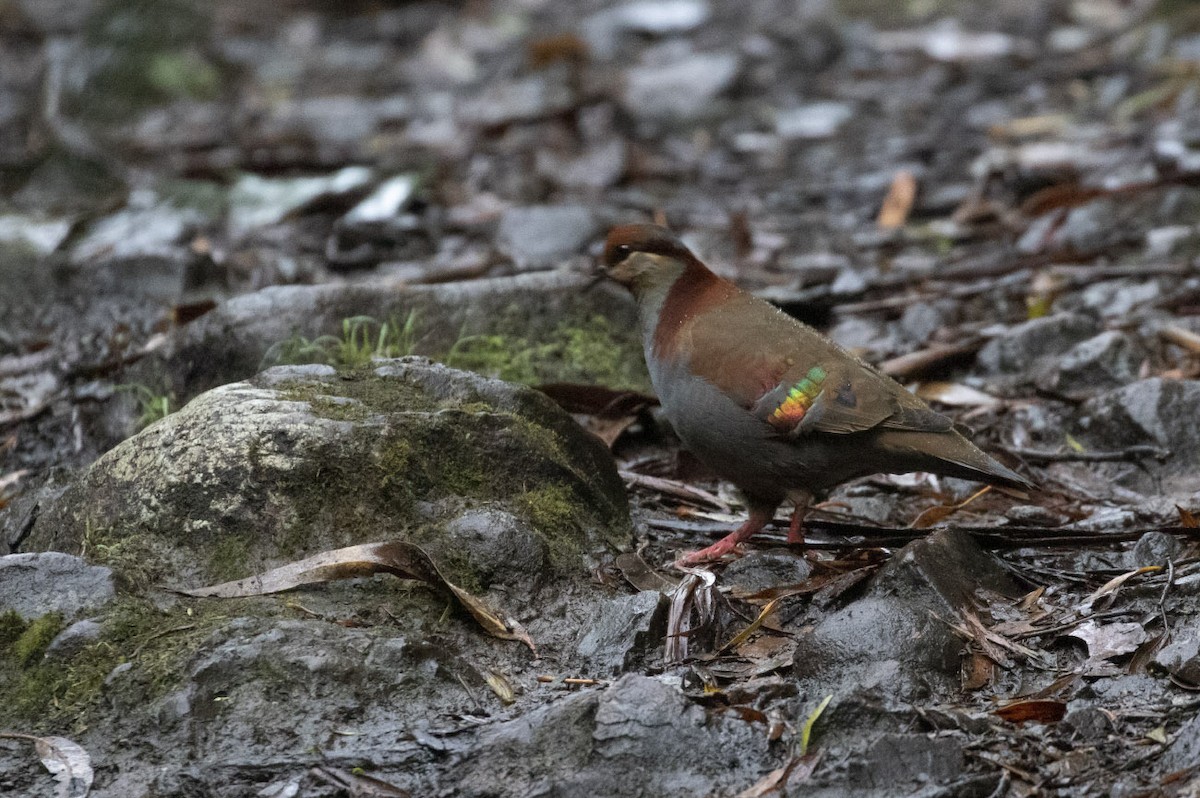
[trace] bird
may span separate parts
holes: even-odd
[[[599,273],[630,290],[636,302],[647,369],[665,415],[684,446],[719,476],[733,483],[745,499],[749,517],[737,529],[712,545],[681,557],[674,565],[688,567],[722,559],[767,526],[785,500],[794,504],[787,543],[804,546],[804,516],[815,499],[846,480],[877,473],[928,472],[1024,490],[1034,489],[1032,482],[996,461],[969,441],[950,418],[937,412],[903,386],[810,327],[711,271],[668,228],[647,223],[616,226],[607,234]]]

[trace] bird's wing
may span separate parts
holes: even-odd
[[[894,382],[823,336],[763,302],[748,296],[738,305],[749,302],[760,307],[728,307],[696,319],[688,331],[692,373],[714,384],[733,400],[786,435],[797,436],[817,431],[846,434],[878,428],[933,432],[953,429],[952,420],[934,411]]]

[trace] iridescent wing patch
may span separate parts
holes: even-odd
[[[814,366],[807,372],[806,376],[791,386],[782,401],[770,414],[767,419],[771,425],[782,431],[790,431],[800,423],[817,398],[828,375],[826,371],[819,366]]]

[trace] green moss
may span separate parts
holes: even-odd
[[[561,323],[542,340],[532,340],[523,335],[501,331],[461,337],[446,353],[432,356],[447,365],[511,382],[526,384],[568,382],[603,385],[611,388],[646,391],[650,387],[636,330],[618,331],[603,316],[595,316],[580,324]],[[365,368],[374,357],[397,357],[414,353],[419,339],[417,314],[413,310],[402,321],[395,317],[382,324],[367,316],[343,318],[341,335],[323,335],[311,340],[298,334],[270,347],[262,365],[319,363],[352,369]]]
[[[12,609],[0,614],[0,652],[7,650],[22,634],[26,629],[28,624],[20,614]]]
[[[536,342],[520,336],[500,334],[470,336],[460,339],[442,359],[448,365],[508,381],[529,384],[560,382],[596,384],[617,389],[648,390],[649,383],[640,352],[640,345],[634,332],[618,333],[603,316],[594,316],[581,325],[561,324],[543,341]]]
[[[159,582],[173,570],[172,566],[176,553],[170,542],[152,534],[103,526],[98,522],[89,521],[86,525],[78,554],[91,562],[110,567],[122,587],[132,592],[141,592]]]
[[[228,581],[249,576],[255,569],[250,547],[243,536],[235,534],[223,534],[206,549],[208,557],[208,574],[216,581]]]
[[[29,653],[19,647],[37,626],[42,640],[56,622],[36,620],[14,646],[0,658],[0,727],[11,722],[36,731],[85,729],[97,713],[111,711],[112,707],[136,707],[179,686],[186,677],[186,665],[207,637],[227,617],[219,613],[230,608],[224,604],[198,602],[178,605],[170,611],[161,611],[144,599],[124,596],[109,606],[102,624],[101,638],[80,650],[69,660],[46,660],[39,655],[45,647],[29,638],[29,651],[40,651],[31,661],[21,659]],[[114,682],[108,681],[115,668],[129,662],[130,672]]]
[[[139,411],[138,430],[142,429],[168,416],[175,408],[170,395],[155,390],[146,385],[138,383],[130,383],[116,386],[116,390],[131,393],[137,402]]]
[[[44,615],[31,622],[15,641],[10,645],[9,654],[22,666],[28,666],[41,659],[49,645],[64,627],[64,620],[61,614],[55,612]]]
[[[570,570],[578,566],[581,549],[578,543],[580,536],[578,528],[581,522],[579,500],[567,485],[551,483],[522,493],[517,497],[517,505],[547,545],[552,565],[563,570]]]

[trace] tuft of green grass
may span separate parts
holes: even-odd
[[[393,358],[414,354],[417,338],[417,312],[413,309],[402,322],[395,316],[382,323],[369,316],[356,316],[343,319],[341,335],[324,335],[311,340],[299,335],[273,345],[264,356],[263,366],[320,363],[341,367],[358,368],[367,366],[373,358]]]
[[[138,429],[143,429],[173,413],[172,399],[169,395],[158,393],[148,386],[140,383],[130,383],[116,386],[116,390],[133,394],[139,408]]]

